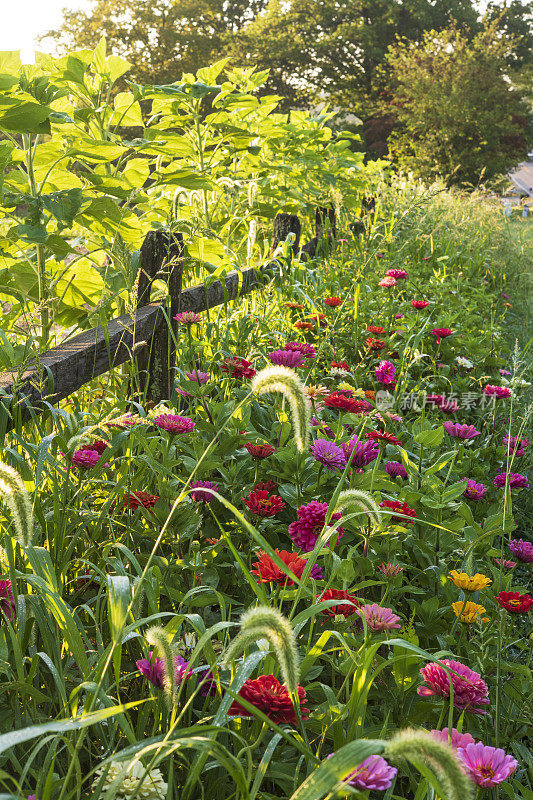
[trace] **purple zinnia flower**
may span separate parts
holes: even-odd
[[[200,692],[204,697],[209,696],[215,696],[217,691],[217,683],[210,668],[208,666],[197,672],[199,681],[201,682],[200,688]]]
[[[314,348],[311,344],[303,342],[287,342],[284,346],[284,350],[299,352],[303,355],[305,359],[314,359],[316,356],[316,352]]]
[[[369,629],[375,632],[386,630],[398,629],[402,626],[399,623],[400,617],[393,613],[392,609],[380,606],[376,603],[363,605],[356,612],[365,617]]]
[[[90,469],[96,466],[102,455],[97,450],[87,449],[79,449],[74,452],[72,456],[72,466],[81,469]]]
[[[158,688],[163,688],[165,673],[163,660],[153,656],[153,652],[149,652],[149,658],[144,658],[136,661],[136,666],[139,671],[147,680]]]
[[[15,612],[15,606],[11,581],[8,579],[0,579],[0,609],[10,621],[14,618]]]
[[[516,436],[512,436],[510,437],[504,437],[503,444],[507,450],[507,455],[511,455],[514,453],[515,457],[520,457],[524,455],[526,449],[530,443],[528,439],[524,437]]]
[[[326,439],[317,439],[313,444],[310,449],[315,459],[329,470],[342,469],[346,466],[346,461],[343,450],[334,443]]]
[[[292,350],[275,350],[268,354],[268,357],[272,364],[285,366],[291,368],[297,368],[302,366],[305,362],[305,357],[300,352]]]
[[[518,540],[514,539],[509,541],[509,547],[513,553],[514,556],[526,563],[533,563],[533,545],[531,542],[520,539]]]
[[[351,462],[351,467],[363,467],[368,465],[378,457],[379,449],[375,446],[375,442],[371,440],[360,442],[357,437],[353,437],[350,441],[342,445],[342,446],[347,463],[354,449],[356,450]]]
[[[219,486],[211,481],[196,480],[190,483],[190,496],[193,501],[208,503],[214,499],[212,494],[201,489],[210,489],[217,492],[219,491]]]
[[[318,427],[321,433],[327,436],[331,439],[335,439],[335,433],[332,428],[317,418],[314,415],[311,419],[311,425],[314,427]]]
[[[179,655],[174,655],[174,674],[176,685],[184,681],[189,679],[192,675],[192,671],[188,669],[189,665],[189,662],[187,662]]]
[[[518,473],[510,473],[502,472],[495,476],[493,482],[496,487],[500,488],[506,485],[507,477],[509,477],[509,488],[529,488],[529,483],[527,477]]]
[[[383,359],[375,369],[375,375],[378,382],[386,385],[394,383],[395,381],[396,368],[392,362],[384,360]]]
[[[328,509],[328,504],[311,501],[310,503],[300,506],[297,510],[298,519],[289,525],[288,532],[295,545],[305,552],[312,551],[323,529]],[[341,512],[333,512],[331,519],[332,524],[341,518]],[[342,528],[337,528],[336,533],[340,539],[343,532]]]
[[[453,703],[456,708],[477,714],[483,714],[487,712],[481,707],[490,703],[487,684],[482,680],[480,674],[475,672],[460,662],[454,660],[442,659],[442,663],[455,673],[448,672],[439,664],[431,662],[419,671],[427,685],[418,687],[417,692],[422,697],[438,696],[448,699],[450,695],[450,677],[453,689]]]
[[[407,478],[407,471],[405,467],[399,462],[386,461],[384,465],[386,472],[392,477],[396,477]]]
[[[469,499],[476,500],[480,499],[487,493],[488,489],[484,487],[482,483],[477,483],[472,479],[461,479],[466,481],[466,486],[464,491],[463,496]]]
[[[470,733],[460,733],[457,729],[452,728],[451,740],[450,742],[449,730],[447,726],[443,730],[432,729],[430,732],[433,737],[444,744],[449,744],[454,751],[459,747],[465,747],[469,744],[473,744],[475,740],[473,738]]]
[[[504,369],[500,368],[499,371],[500,375],[503,376],[511,376],[511,371]]]
[[[481,433],[474,428],[474,426],[447,421],[442,424],[443,426],[448,433],[453,437],[467,440],[475,437]]]
[[[345,782],[358,789],[383,791],[391,787],[397,772],[396,767],[391,767],[383,757],[376,755],[371,755],[358,765],[346,778]],[[327,758],[331,758],[331,753]]]
[[[195,427],[195,423],[190,418],[172,414],[163,414],[156,417],[154,421],[159,428],[171,434],[179,434],[189,432]]]
[[[207,383],[210,379],[210,374],[206,372],[198,371],[194,371],[192,372],[185,372],[186,377],[191,381],[197,382],[201,385]]]
[[[518,764],[517,760],[513,757],[505,754],[503,749],[485,745],[481,742],[468,744],[464,747],[458,747],[457,756],[466,769],[469,776],[474,783],[485,788],[493,787],[505,781],[515,770]]]

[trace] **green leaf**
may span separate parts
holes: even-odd
[[[74,218],[80,209],[83,199],[82,189],[74,188],[42,196],[44,208],[50,212],[62,225],[69,227],[73,226]]]
[[[320,800],[326,795],[331,796],[333,788],[338,785],[363,761],[369,756],[383,752],[386,743],[381,740],[364,740],[360,739],[348,743],[335,752],[331,757],[322,762],[318,768],[309,776],[291,796],[290,800]]]
[[[435,429],[423,431],[417,434],[413,437],[416,442],[426,447],[431,448],[438,447],[442,443],[444,435],[444,427],[440,427]]]
[[[0,129],[23,133],[50,133],[50,128],[48,118],[52,110],[50,107],[27,101],[21,102],[0,114]]]

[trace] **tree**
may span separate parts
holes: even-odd
[[[450,183],[478,183],[481,178],[491,178],[506,171],[526,154],[525,120],[521,100],[508,81],[505,74],[509,45],[494,24],[487,26],[470,41],[455,28],[439,32],[431,31],[425,33],[421,47],[404,40],[390,47],[387,57],[387,70],[393,81],[389,101],[382,105],[384,114],[394,114],[396,125],[388,141],[390,154],[400,166],[428,179],[438,175],[447,176]]]

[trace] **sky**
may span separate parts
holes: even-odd
[[[90,5],[89,0],[0,0],[0,51],[21,50],[23,63],[34,63],[34,50],[50,49],[50,45],[46,48],[37,44],[35,40],[37,36],[55,27],[61,22],[62,16],[61,12],[64,7],[74,10],[82,9],[86,10]]]

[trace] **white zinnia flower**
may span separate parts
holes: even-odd
[[[117,761],[112,761],[105,779],[102,791],[105,792],[114,781],[121,779],[115,796],[121,800],[126,800],[137,791],[136,797],[142,800],[164,800],[168,787],[159,769],[153,769],[148,772],[138,790],[138,786],[146,771],[142,763],[138,761],[128,763]],[[93,783],[93,787],[97,784],[107,767],[106,765],[97,769],[97,777]]]
[[[333,377],[341,378],[345,378],[350,376],[350,373],[342,368],[332,367],[329,371],[329,375]],[[350,388],[352,388],[351,385]]]
[[[457,356],[456,359],[457,365],[466,369],[472,369],[474,365],[473,364],[470,360],[465,357],[461,356]]]

